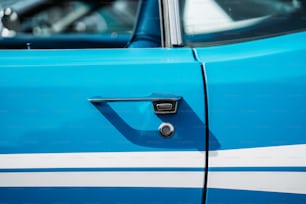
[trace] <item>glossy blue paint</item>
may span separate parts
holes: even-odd
[[[194,60],[191,49],[143,49],[123,50],[63,50],[45,51],[41,50],[19,51],[0,51],[0,82],[0,108],[0,153],[30,153],[53,152],[86,152],[143,151],[204,150],[205,144],[204,97],[203,84],[200,65]],[[151,102],[129,102],[102,104],[94,106],[86,100],[93,96],[116,97],[141,97],[148,96],[152,93],[167,93],[179,95],[183,97],[176,115],[155,115]],[[158,132],[158,127],[163,121],[172,123],[176,129],[173,137],[168,139],[162,138]]]
[[[25,153],[99,152],[172,151],[203,151],[205,147],[205,118],[203,81],[200,63],[194,60],[192,49],[126,49],[100,50],[40,50],[0,51],[0,154]],[[203,189],[169,188],[35,188],[28,187],[20,188],[9,188],[0,188],[0,203],[136,203],[201,203]],[[177,115],[155,115],[151,102],[124,102],[93,104],[87,100],[93,96],[112,97],[146,97],[154,93],[176,94],[183,97],[179,105]],[[144,168],[108,168],[92,169],[84,168],[59,169],[54,166],[47,169],[2,169],[1,173],[30,172],[77,171],[89,170],[96,171],[148,171]],[[165,139],[159,135],[158,128],[162,122],[171,122],[175,128],[175,134],[170,138]],[[191,170],[195,171],[204,171],[204,167]],[[168,172],[168,168],[160,168],[157,170]],[[179,168],[184,171],[190,171],[190,169]],[[150,168],[150,172],[158,169]],[[180,169],[171,168],[175,171]]]
[[[196,49],[198,59],[204,64],[204,70],[206,75],[207,85],[208,113],[210,137],[209,150],[224,149],[229,149],[270,146],[300,144],[306,144],[306,68],[306,49],[305,45],[306,39],[306,33],[302,32],[283,36],[229,45]]]
[[[208,188],[207,191],[208,192],[207,203],[211,203],[216,204],[214,203],[223,204],[247,204],[245,203],[252,204],[258,203],[265,204],[286,204],[291,203],[300,204],[304,204],[306,199],[306,195],[302,194],[279,193],[272,192],[250,191],[241,190],[219,189],[214,189]]]
[[[95,188],[97,187],[89,188],[42,188],[36,187],[38,188],[0,188],[0,202],[8,204],[23,204],[28,203],[51,204],[57,203],[74,204],[103,204],[101,203],[114,204],[122,203],[129,204],[135,204],[156,203],[160,204],[179,203],[201,203],[201,199],[197,195],[201,193],[201,189],[164,188]]]

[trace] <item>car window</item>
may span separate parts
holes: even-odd
[[[17,41],[25,38],[33,40],[38,40],[62,39],[63,43],[67,43],[66,39],[75,42],[79,39],[81,41],[94,42],[100,39],[105,41],[109,39],[114,41],[114,47],[120,47],[125,45],[116,42],[116,38],[120,42],[126,42],[131,35],[135,24],[139,0],[94,0],[90,1],[74,0],[55,1],[45,0],[2,0],[0,2],[1,14],[0,12],[1,21],[0,25],[1,39],[4,44],[8,40],[14,44],[13,39]]]
[[[214,45],[260,38],[298,31],[306,29],[305,1],[295,0],[209,0],[181,0],[181,15],[185,44],[193,46]]]

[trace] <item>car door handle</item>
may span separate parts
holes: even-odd
[[[145,97],[125,98],[117,98],[97,97],[93,97],[88,99],[88,101],[95,105],[95,104],[111,102],[131,102],[136,101],[134,102],[143,101],[151,101],[153,106],[154,112],[157,114],[175,114],[177,111],[179,101],[182,100],[182,97],[177,95],[167,94],[158,93],[154,93],[149,96]]]

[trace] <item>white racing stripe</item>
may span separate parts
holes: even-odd
[[[306,172],[209,172],[208,177],[208,188],[226,189],[235,190],[265,191],[266,192],[290,193],[301,194],[306,194]]]
[[[39,154],[0,154],[0,169],[4,170],[0,175],[0,187],[66,187],[151,187],[202,188],[204,179],[204,172],[198,171],[186,171],[183,169],[172,170],[167,168],[203,168],[205,164],[205,152],[193,151],[179,151],[175,152],[116,152],[94,153],[61,153]],[[213,170],[208,172],[208,188],[260,191],[272,192],[306,194],[306,172],[295,172],[283,170],[277,171],[277,167],[306,167],[306,145],[293,145],[269,147],[225,150],[209,151],[209,168],[221,168],[216,171]],[[241,168],[238,172],[233,169],[226,171],[227,167],[275,167],[273,171],[262,169],[258,172],[252,170],[252,168],[247,171]],[[71,171],[50,172],[38,172],[39,170],[32,172],[30,171],[36,168],[71,168]],[[81,168],[119,168],[115,171],[85,171]],[[29,172],[6,172],[5,169],[29,169]],[[165,168],[165,170],[151,171],[142,170],[141,168]],[[73,171],[73,168],[78,168],[78,171]],[[120,168],[126,168],[125,170],[120,171]],[[139,168],[137,171],[131,168]]]
[[[204,172],[29,172],[25,173],[0,173],[0,187],[150,187],[173,188],[202,188],[204,184]]]
[[[203,168],[205,165],[205,151],[175,151],[173,152],[112,152],[90,153],[50,153],[16,154],[0,154],[0,169],[40,168],[151,168]],[[209,151],[209,167],[296,167],[306,167],[306,144],[301,145],[294,145],[267,147],[255,148],[225,150]]]
[[[235,190],[266,191],[265,192],[291,193],[302,194],[306,194],[306,172],[295,172],[277,171],[277,167],[306,167],[306,145],[294,145],[280,146],[256,148],[236,149],[231,150],[209,151],[209,168],[221,168],[216,171],[209,171],[208,176],[208,188],[226,189]],[[230,171],[223,170],[221,169],[230,167],[243,167],[271,167],[276,169],[273,171],[246,171]]]
[[[172,188],[202,188],[203,186],[204,172],[129,172],[123,171],[121,172],[47,172],[5,173],[0,173],[0,187],[149,187]],[[270,192],[287,193],[306,194],[306,172],[209,172],[208,178],[208,188],[239,190],[261,191]]]
[[[123,171],[121,172],[47,172],[5,173],[0,173],[0,187],[149,187],[172,188],[202,188],[203,186],[204,172],[129,172]],[[306,172],[209,172],[208,178],[208,188],[239,190],[259,191],[285,193],[306,194]]]
[[[11,169],[34,168],[151,168],[205,168],[205,153],[198,151],[181,151],[179,152],[116,152],[94,153],[59,153],[37,154],[0,154],[0,169]]]
[[[0,169],[25,168],[125,168],[123,167],[132,168],[146,167],[167,168],[175,167],[190,168],[203,168],[205,164],[205,153],[198,151],[178,151],[176,152],[116,152],[94,153],[61,153],[17,154],[0,154]],[[227,150],[209,151],[209,167],[288,167],[293,166],[297,167],[306,166],[306,144],[301,145],[295,145],[268,147],[240,149]]]
[[[306,144],[300,145],[291,145],[283,146],[265,147],[257,148],[235,149],[231,150],[209,151],[209,167],[306,167]]]

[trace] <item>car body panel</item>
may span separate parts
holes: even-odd
[[[73,188],[25,188],[21,189],[15,188],[7,188],[1,191],[1,200],[7,203],[19,204],[22,203],[29,203],[34,201],[37,203],[51,204],[56,203],[73,203],[77,204],[86,203],[105,203],[109,204],[126,203],[136,204],[151,203],[171,203],[175,202],[180,203],[201,203],[201,199],[196,199],[202,191],[201,189],[163,188],[97,188],[93,187],[89,188],[80,188],[77,187]],[[17,194],[20,196],[12,196]]]
[[[306,203],[306,136],[306,94],[306,88],[305,1],[227,1],[194,1],[190,20],[206,19],[208,24],[215,26],[211,19],[201,16],[204,10],[210,10],[212,3],[217,3],[220,12],[231,13],[227,19],[237,21],[218,29],[202,32],[205,26],[191,23],[195,32],[188,32],[179,14],[185,1],[169,1],[146,0],[141,3],[134,32],[125,34],[111,33],[100,35],[59,35],[51,38],[22,36],[2,39],[3,49],[25,49],[21,50],[0,50],[0,203],[182,203]],[[158,114],[154,105],[157,95],[168,108],[167,96],[179,102],[177,113]],[[162,137],[159,131],[164,122],[174,125],[174,134],[170,137]],[[100,48],[96,49],[70,49],[66,48]],[[196,48],[182,48],[184,44]],[[213,12],[205,12],[210,16]]]
[[[306,32],[293,34],[236,44],[196,49],[198,57],[203,63],[206,80],[208,108],[209,136],[209,146],[207,196],[207,203],[219,202],[221,197],[227,198],[226,203],[236,203],[235,196],[240,195],[241,199],[237,203],[258,203],[259,196],[266,196],[264,203],[274,203],[283,200],[283,204],[293,199],[295,203],[305,203],[306,195],[306,189],[303,184],[306,180],[305,138],[306,128],[306,114],[305,110],[306,98],[305,92],[306,88],[306,59],[306,50],[303,42],[306,40]]]
[[[194,60],[191,49],[170,50],[160,49],[128,49],[98,50],[30,50],[0,51],[0,60],[2,65],[0,69],[1,92],[0,165],[0,194],[7,195],[3,201],[19,203],[14,197],[39,194],[51,196],[56,192],[64,196],[55,198],[53,202],[73,202],[73,194],[79,191],[78,187],[86,188],[83,192],[89,192],[92,186],[93,192],[99,192],[99,196],[95,196],[95,202],[104,202],[104,198],[110,191],[119,195],[134,192],[125,201],[129,203],[141,202],[149,193],[152,187],[158,202],[165,203],[172,198],[176,188],[187,202],[199,202],[202,198],[202,192],[204,184],[205,153],[205,114],[203,77],[200,64]],[[174,94],[184,97],[179,103],[177,114],[155,115],[151,102],[144,101],[136,102],[119,102],[92,104],[87,100],[95,96],[136,98],[148,96],[153,93]],[[159,133],[158,128],[162,122],[168,122],[174,125],[175,133],[171,138],[163,138]],[[30,196],[28,202],[43,202],[43,198]],[[92,202],[91,198],[84,198],[83,202]],[[188,194],[183,196],[184,188]],[[172,192],[167,195],[163,190]],[[185,197],[190,193],[193,197]],[[115,199],[109,197],[111,203]]]

